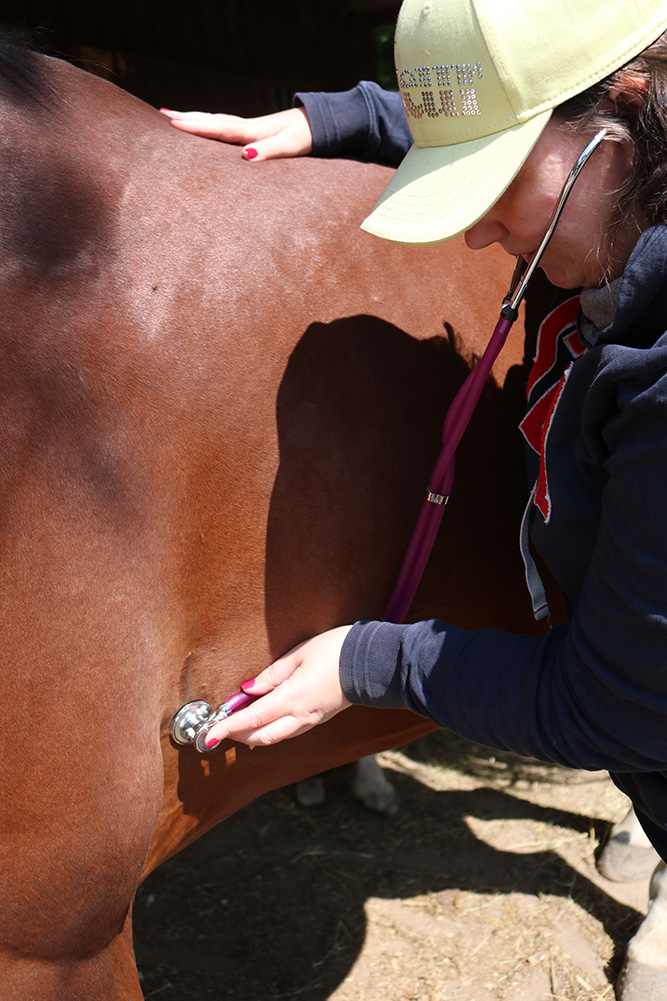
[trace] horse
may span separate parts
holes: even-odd
[[[355,161],[281,160],[253,168],[229,148],[178,132],[152,107],[73,65],[6,44],[0,48],[1,162],[0,494],[2,673],[1,929],[0,974],[5,1000],[138,1001],[141,995],[131,940],[132,901],[139,882],[165,859],[266,791],[423,735],[432,724],[407,712],[352,708],[298,739],[256,750],[228,743],[206,756],[172,741],[169,724],[178,707],[198,697],[217,705],[242,682],[300,640],[335,625],[380,615],[394,583],[439,445],[443,414],[493,327],[510,274],[503,252],[469,254],[460,241],[417,249],[374,240],[357,225],[388,181],[390,169]],[[516,540],[524,500],[522,448],[514,426],[523,406],[524,321],[516,325],[459,450],[455,488],[438,541],[409,615],[448,617],[459,625],[534,631]]]

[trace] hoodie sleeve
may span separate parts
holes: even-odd
[[[601,477],[598,515],[591,530],[592,547],[580,593],[569,624],[556,627],[543,637],[522,636],[489,629],[467,631],[437,620],[408,625],[372,622],[356,624],[346,637],[339,669],[345,695],[354,703],[408,708],[463,736],[489,746],[577,768],[605,769],[618,774],[667,772],[667,588],[667,516],[665,411],[667,407],[667,349],[656,360],[660,371],[652,371],[640,352],[624,351],[613,356],[636,355],[642,375],[630,382],[606,370],[587,392],[582,424],[587,431],[576,457],[583,475]],[[589,408],[607,408],[604,422],[589,420]],[[582,507],[578,519],[584,522],[591,512]]]
[[[303,107],[308,117],[313,137],[313,155],[323,157],[346,156],[397,166],[413,143],[403,108],[400,93],[384,90],[376,83],[363,81],[349,91],[337,93],[297,93],[292,104]]]

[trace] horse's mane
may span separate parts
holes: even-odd
[[[24,32],[17,29],[2,27],[0,31],[0,83],[4,97],[34,101],[41,103],[54,92],[47,80],[31,43]]]

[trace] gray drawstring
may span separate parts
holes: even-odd
[[[520,550],[524,565],[526,582],[531,600],[534,618],[539,622],[551,615],[544,586],[530,549],[529,534],[529,523],[537,488],[537,480],[531,492],[521,523],[520,538]]]

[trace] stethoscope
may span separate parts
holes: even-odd
[[[599,131],[584,149],[568,174],[544,237],[530,263],[518,256],[508,292],[504,298],[500,315],[486,350],[457,393],[447,413],[443,428],[443,447],[434,467],[427,492],[395,586],[383,616],[384,621],[402,623],[413,599],[432,549],[453,482],[455,452],[466,429],[493,365],[518,315],[518,309],[526,293],[530,281],[550,241],[573,186],[585,164],[607,134],[604,129]],[[206,747],[206,738],[212,727],[258,698],[241,691],[232,696],[213,711],[209,703],[199,700],[187,703],[172,718],[170,730],[173,740],[180,745],[192,744],[200,753],[206,753],[218,746]]]

